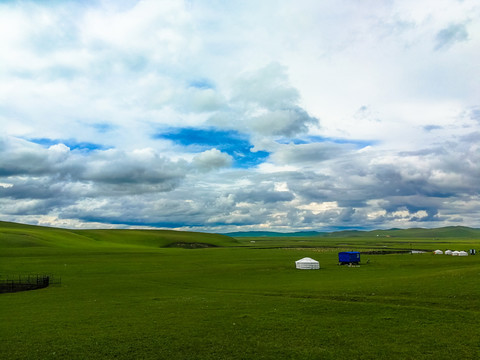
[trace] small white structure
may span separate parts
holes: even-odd
[[[458,256],[459,254],[459,252],[457,251],[453,251],[451,255],[454,256]]]
[[[445,253],[445,255],[452,255],[452,251],[450,250],[446,250]]]
[[[306,257],[299,260],[295,261],[297,270],[298,269],[320,269],[319,262],[311,258],[307,257]]]
[[[468,253],[465,251],[459,251],[458,254],[458,256],[468,256]]]
[[[441,250],[436,250],[435,249],[434,254],[443,254],[443,251]]]

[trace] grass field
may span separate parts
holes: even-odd
[[[62,277],[62,285],[39,290],[0,295],[0,331],[2,342],[0,358],[11,359],[381,359],[480,359],[480,255],[464,257],[424,254],[362,255],[361,267],[337,266],[338,250],[372,250],[439,249],[466,250],[480,247],[480,240],[463,236],[456,238],[450,235],[432,238],[409,236],[388,237],[384,236],[333,238],[233,238],[211,234],[154,231],[96,230],[73,231],[0,223],[0,275],[47,273]],[[306,256],[320,261],[321,270],[295,270],[294,261]],[[198,244],[192,250],[186,243]]]

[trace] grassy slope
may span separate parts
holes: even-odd
[[[370,264],[355,268],[336,266],[337,246],[386,246],[382,241],[395,241],[391,239],[322,239],[322,244],[332,248],[303,248],[297,245],[319,245],[318,239],[286,239],[291,249],[259,248],[277,244],[278,240],[251,243],[245,239],[242,247],[190,250],[158,247],[166,243],[149,234],[135,247],[136,232],[71,231],[56,229],[43,229],[1,224],[0,229],[0,273],[47,272],[62,276],[62,286],[35,291],[0,295],[0,332],[3,338],[2,355],[9,359],[130,359],[134,358],[153,359],[335,359],[345,357],[360,359],[428,359],[479,359],[480,307],[480,255],[463,258],[427,254],[370,256]],[[305,256],[310,256],[320,261],[322,269],[318,271],[299,271],[294,269],[294,261]],[[23,248],[12,248],[16,236],[24,239]],[[461,240],[479,248],[479,241]],[[408,241],[425,243],[425,239],[408,239]],[[458,245],[458,239],[443,239]],[[41,246],[30,246],[39,240]],[[434,249],[438,243],[428,243]]]
[[[165,247],[174,245],[180,243],[198,243],[207,244],[213,246],[231,246],[237,244],[236,240],[230,237],[223,235],[203,233],[170,231],[171,230],[70,230],[54,228],[33,226],[4,222],[0,222],[0,248],[51,247],[69,247],[81,249],[97,249],[101,247],[109,248],[130,246],[155,247]]]
[[[139,246],[160,247],[174,246],[177,244],[183,244],[190,243],[205,244],[213,246],[233,246],[237,244],[236,240],[230,237],[224,235],[192,232],[183,232],[167,230],[80,230],[75,233],[98,241],[119,244]]]
[[[24,248],[37,247],[75,248],[79,248],[84,249],[94,247],[97,245],[94,240],[76,234],[69,230],[45,227],[41,227],[4,222],[0,222],[0,249]]]

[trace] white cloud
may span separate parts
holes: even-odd
[[[232,163],[232,157],[225,153],[223,153],[217,149],[211,149],[201,153],[193,158],[193,162],[194,166],[198,168],[201,171],[208,171],[224,167],[229,167]]]

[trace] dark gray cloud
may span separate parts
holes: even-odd
[[[291,144],[278,146],[277,150],[272,156],[273,161],[279,164],[298,164],[313,163],[319,165],[321,162],[332,159],[337,159],[349,153],[354,149],[353,145],[338,144],[327,142],[322,143],[300,144],[297,145]]]
[[[202,225],[205,220],[202,209],[196,205],[182,199],[171,198],[165,193],[157,194],[131,196],[133,195],[110,198],[106,201],[101,197],[97,197],[80,201],[68,207],[65,207],[59,216],[64,219],[78,219],[85,222],[95,222],[130,225],[158,226],[163,227],[196,226]]]
[[[150,149],[127,152],[115,150],[99,150],[85,154],[80,152],[72,152],[69,148],[62,144],[53,145],[46,149],[38,145],[22,140],[10,138],[2,140],[0,163],[0,176],[6,177],[39,176],[46,176],[55,183],[62,179],[66,179],[70,182],[90,182],[95,184],[121,185],[129,193],[128,184],[132,187],[145,185],[152,186],[152,191],[171,190],[185,175],[187,171],[187,163],[183,161],[173,162],[159,155]]]
[[[79,175],[79,179],[87,181],[92,181],[96,183],[103,183],[111,185],[125,185],[125,189],[129,185],[133,186],[142,184],[147,185],[154,185],[157,190],[170,190],[174,187],[176,183],[184,177],[186,172],[186,163],[175,163],[161,156],[150,150],[130,153],[109,150],[104,152],[99,152],[93,155],[88,160],[89,164],[83,170]]]
[[[151,150],[127,152],[112,150],[100,150],[88,153],[73,152],[62,144],[52,146],[47,149],[35,144],[22,140],[11,138],[3,138],[1,143],[0,168],[0,197],[14,201],[24,201],[31,208],[25,213],[31,213],[35,209],[40,214],[45,214],[55,208],[60,208],[84,198],[113,196],[171,191],[178,186],[189,170],[189,166],[185,161],[173,162],[162,157]],[[13,212],[17,213],[21,212],[20,207],[14,207]]]
[[[62,197],[62,194],[72,195],[72,183],[63,181],[54,177],[43,176],[45,177],[26,178],[24,177],[11,177],[3,181],[11,181],[12,186],[6,187],[0,187],[0,197],[3,198],[7,197],[18,200],[25,199],[50,199]]]
[[[253,185],[249,187],[245,187],[241,189],[234,193],[234,197],[235,201],[239,202],[252,203],[263,203],[265,204],[289,201],[293,200],[296,197],[289,191],[279,191],[274,189],[274,184],[270,182],[271,183],[263,184]]]
[[[37,145],[25,142],[18,141],[14,142],[7,138],[0,138],[0,150],[1,154],[0,161],[0,176],[31,175],[41,175],[52,172],[52,167],[54,164],[50,161],[41,147]]]

